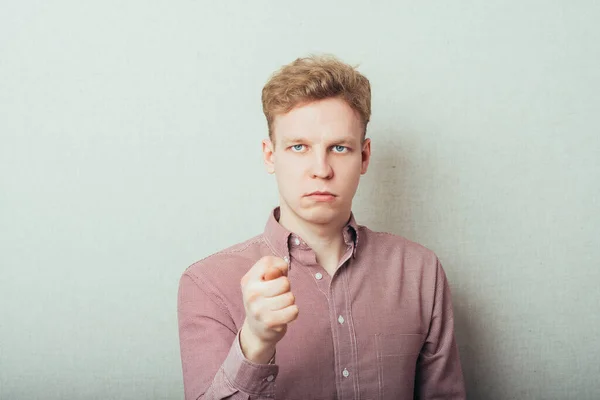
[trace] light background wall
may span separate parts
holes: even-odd
[[[0,399],[160,399],[183,398],[176,315],[178,277],[189,264],[213,252],[261,232],[277,197],[274,179],[262,170],[259,141],[267,134],[259,92],[272,71],[302,54],[330,52],[355,65],[370,78],[373,90],[373,116],[368,135],[373,139],[373,162],[357,193],[354,210],[359,222],[374,229],[401,234],[436,251],[448,274],[454,297],[458,340],[471,399],[600,399],[600,214],[600,3],[593,1],[312,1],[1,1],[0,17]]]

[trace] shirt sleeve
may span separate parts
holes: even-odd
[[[275,382],[279,369],[278,365],[256,364],[246,359],[242,352],[239,340],[239,333],[229,312],[218,296],[213,293],[195,276],[186,272],[181,277],[178,296],[178,321],[185,396],[186,400],[202,399],[206,400],[225,399],[237,400],[260,399],[273,399],[275,394]]]
[[[454,333],[454,322],[451,295],[445,273],[440,263],[436,257],[436,278],[432,314],[429,331],[422,350],[417,362],[417,370],[415,386],[415,399],[429,400],[434,399],[466,399],[464,380]]]

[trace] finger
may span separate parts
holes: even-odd
[[[242,292],[244,300],[244,304],[251,304],[266,298],[274,297],[291,291],[290,280],[285,276],[281,276],[270,281],[262,281],[258,282],[254,281],[249,282],[247,285],[242,287]]]
[[[278,257],[272,256],[265,256],[256,262],[246,273],[241,280],[241,285],[244,286],[249,282],[253,280],[262,281],[265,274],[270,267],[277,268],[281,270],[284,275],[287,275],[287,263],[282,259]]]
[[[272,268],[276,268],[280,270],[282,274],[282,275],[287,276],[289,267],[288,262],[287,262],[282,258],[273,256],[266,259],[265,261],[271,269]]]
[[[263,299],[263,307],[271,311],[275,311],[283,309],[294,304],[295,304],[295,298],[292,292],[287,292],[280,295]]]
[[[269,265],[272,264],[268,261],[268,257],[263,257],[256,262],[246,273],[241,279],[241,285],[245,286],[251,281],[262,281],[264,275],[268,269]]]
[[[272,320],[279,324],[288,324],[296,320],[299,314],[298,306],[294,304],[280,310],[272,311]]]
[[[248,284],[242,287],[243,300],[246,305],[254,304],[261,301],[261,299],[274,297],[291,291],[291,287],[288,277],[282,276],[270,281],[249,281]]]
[[[268,281],[264,281],[256,284],[256,286],[253,285],[253,289],[258,291],[264,297],[274,297],[291,291],[291,286],[290,282],[288,278],[284,276],[280,276],[280,277],[273,280]]]

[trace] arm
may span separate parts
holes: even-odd
[[[417,372],[415,386],[415,399],[466,399],[462,370],[454,334],[454,322],[450,289],[447,282],[446,276],[440,263],[436,258],[436,284],[434,293],[433,308],[429,331],[417,363]]]
[[[278,372],[278,365],[255,364],[244,357],[239,343],[239,334],[227,309],[217,296],[196,277],[185,272],[180,280],[178,302],[178,313],[180,344],[183,372],[185,395],[186,400],[204,399],[209,400],[223,399],[240,400],[273,398],[275,378]]]

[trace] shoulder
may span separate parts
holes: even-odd
[[[391,233],[372,230],[365,226],[360,225],[358,231],[358,247],[362,246],[366,249],[368,254],[378,254],[390,256],[399,257],[406,262],[410,262],[410,264],[425,265],[436,265],[439,261],[437,256],[434,251],[421,244],[411,240],[401,235]]]
[[[264,240],[264,236],[261,234],[244,241],[231,246],[210,255],[190,265],[183,273],[191,278],[199,284],[212,284],[218,286],[225,282],[233,282],[238,285],[241,278],[265,253],[267,246]]]
[[[366,263],[370,265],[375,263],[390,281],[399,282],[412,288],[419,288],[417,292],[430,299],[434,295],[436,287],[443,284],[446,279],[444,271],[436,253],[427,247],[403,236],[386,232],[377,232],[361,226],[358,238],[358,248],[357,255]]]

